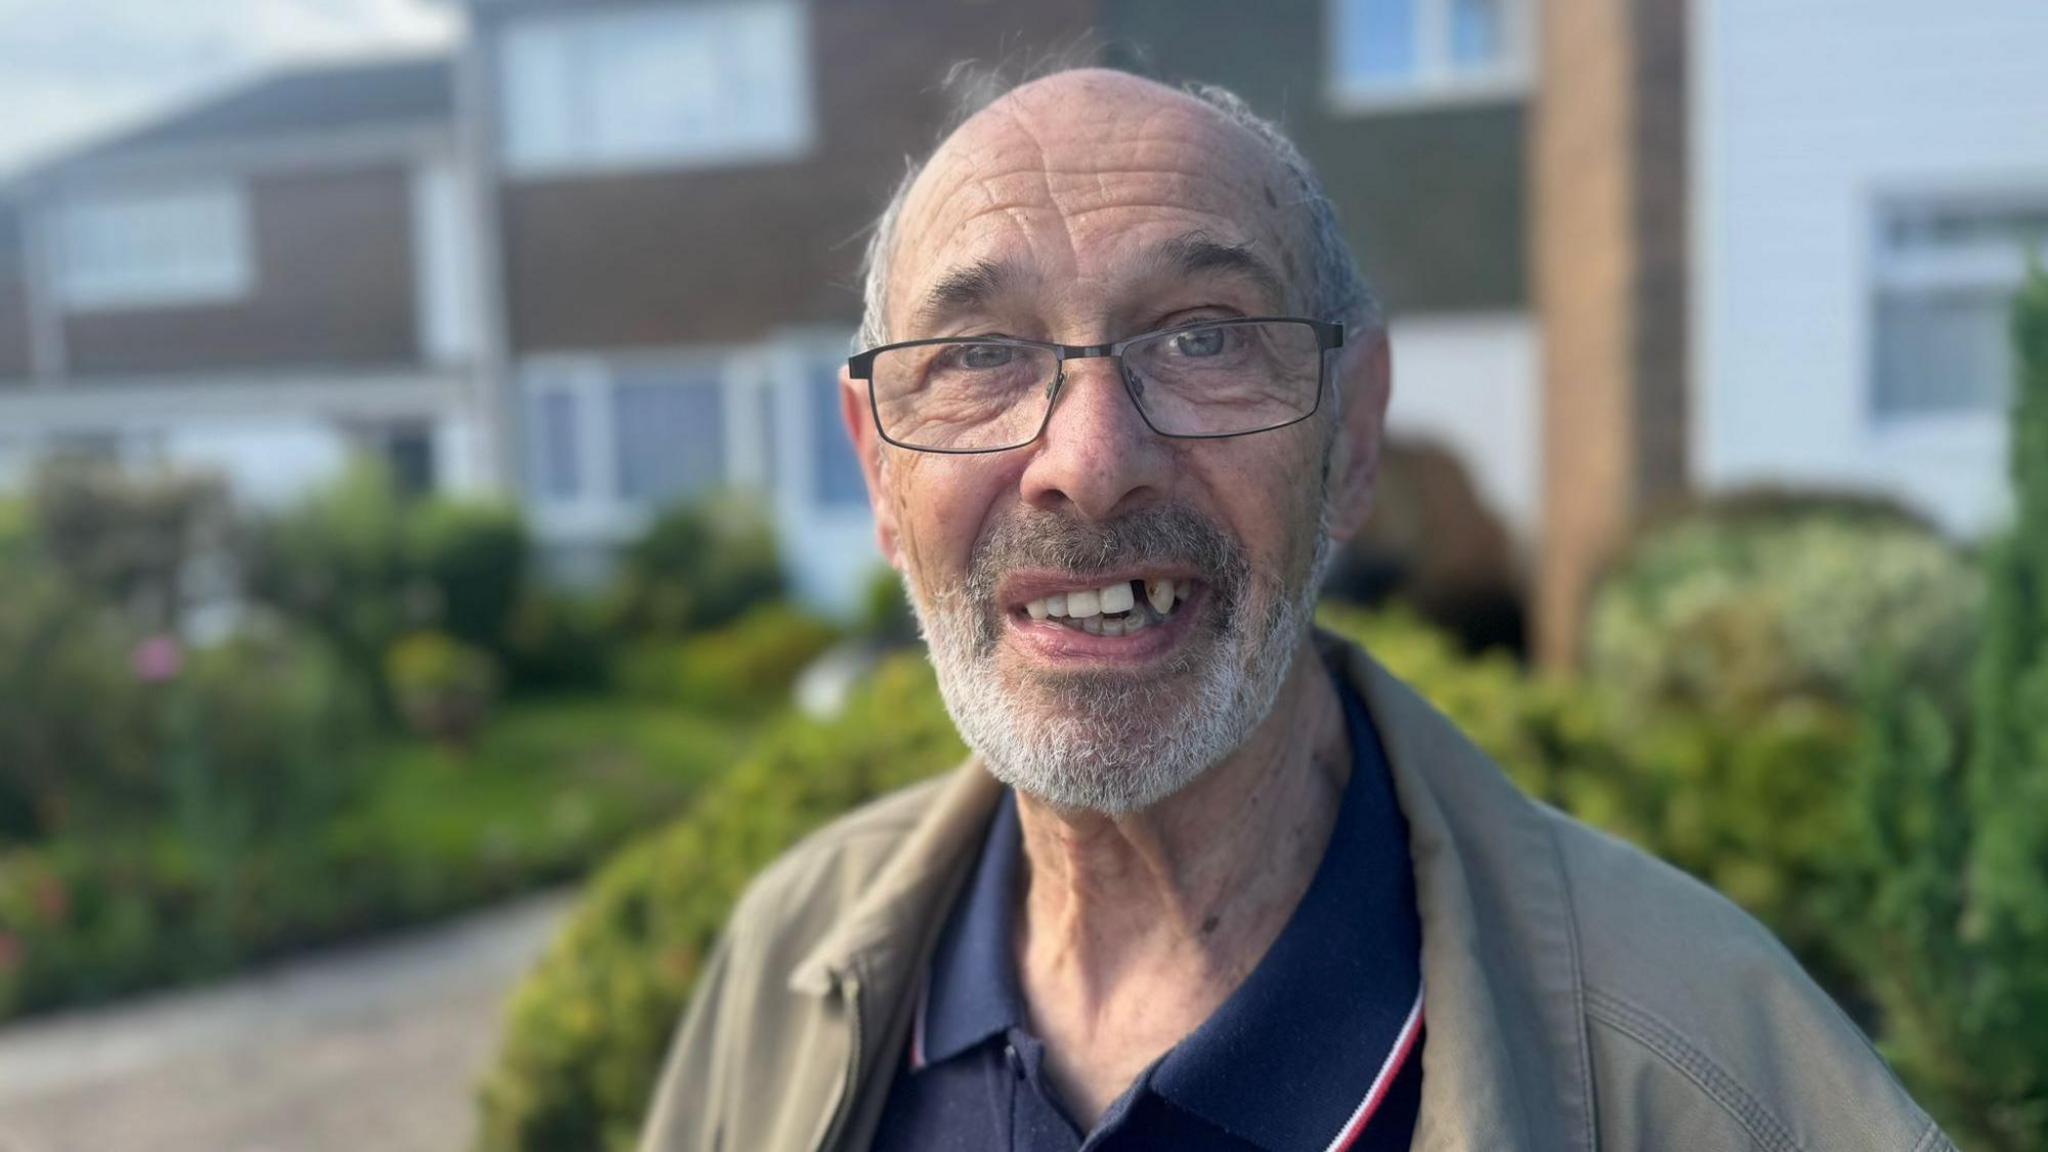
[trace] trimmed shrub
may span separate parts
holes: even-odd
[[[504,1048],[483,1089],[481,1150],[614,1150],[631,1148],[662,1057],[698,972],[741,889],[755,872],[800,837],[852,806],[957,763],[965,753],[939,701],[930,668],[919,658],[904,655],[884,664],[844,714],[826,723],[791,717],[765,737],[760,747],[669,830],[624,852],[598,876],[565,930],[508,1004]]]
[[[680,641],[653,642],[639,646],[623,659],[620,681],[628,691],[654,699],[673,701],[695,709],[731,714],[757,714],[786,704],[797,675],[839,638],[835,628],[788,605],[779,603],[758,606],[730,625]]]
[[[1716,498],[1654,522],[1644,529],[1596,591],[1588,623],[1588,675],[1604,689],[1636,701],[1739,713],[1803,696],[1851,706],[1862,671],[1871,661],[1887,661],[1915,682],[1961,686],[1966,680],[1982,599],[1982,582],[1974,567],[1925,527],[1885,503],[1839,496],[1762,491]]]

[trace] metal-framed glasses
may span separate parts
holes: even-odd
[[[1148,426],[1161,436],[1195,439],[1232,437],[1283,428],[1317,412],[1327,377],[1327,352],[1343,346],[1342,324],[1281,316],[1200,321],[1103,345],[1072,345],[1001,337],[924,339],[888,344],[864,351],[848,359],[850,376],[867,382],[872,412],[882,439],[899,447],[928,452],[964,454],[1005,451],[1032,443],[1043,433],[1065,381],[1065,364],[1074,360],[1104,358],[1114,361],[1125,390]]]

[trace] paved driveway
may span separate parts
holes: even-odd
[[[496,1046],[501,998],[541,952],[573,898],[566,892],[528,899],[391,942],[328,953],[200,991],[180,993],[0,1029],[0,1152],[463,1152],[474,1135],[473,1089]]]

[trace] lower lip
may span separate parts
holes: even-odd
[[[1177,606],[1172,615],[1129,636],[1098,636],[1046,620],[1036,620],[1024,614],[1012,614],[1007,621],[1007,632],[1029,656],[1043,663],[1065,666],[1136,667],[1151,663],[1178,646],[1186,636],[1194,616],[1206,603],[1199,586],[1193,596]]]

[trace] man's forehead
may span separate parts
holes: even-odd
[[[1157,242],[1196,232],[1219,245],[1257,252],[1290,278],[1294,262],[1285,187],[1290,177],[1264,145],[1247,130],[1193,97],[1145,80],[1117,73],[1067,73],[1020,88],[970,120],[939,148],[907,197],[899,230],[894,294],[899,305],[960,266],[998,258],[1046,267],[1067,262],[1094,267]]]

